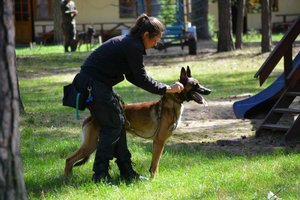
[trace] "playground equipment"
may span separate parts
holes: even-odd
[[[244,99],[240,101],[235,102],[233,105],[234,112],[237,118],[255,118],[257,113],[258,113],[270,110],[271,108],[279,97],[285,87],[285,75],[281,74],[271,85],[257,94],[246,99]],[[300,64],[300,53],[298,53],[298,54],[294,59],[292,63],[292,69],[293,69]]]
[[[138,14],[145,13],[149,14],[156,17],[160,17],[162,15],[161,11],[162,9],[169,10],[174,10],[174,16],[170,18],[176,20],[168,21],[166,18],[164,22],[166,25],[164,34],[161,39],[161,43],[157,47],[158,50],[165,50],[171,46],[181,46],[182,50],[186,46],[188,46],[190,56],[197,54],[197,42],[196,27],[191,25],[190,19],[191,11],[191,0],[175,0],[170,4],[162,4],[155,0],[150,1],[140,0],[136,0]]]
[[[233,103],[233,109],[237,118],[246,118],[253,117],[260,112],[264,108],[268,110],[268,112],[259,128],[257,129],[256,134],[258,136],[262,135],[267,130],[285,132],[285,140],[291,140],[300,135],[300,109],[291,107],[291,105],[297,97],[300,97],[300,51],[293,60],[292,52],[293,44],[300,32],[300,16],[288,30],[280,42],[276,46],[270,55],[255,75],[256,79],[258,76],[261,86],[276,66],[282,57],[284,58],[284,72],[273,84],[263,91],[256,95],[247,99]],[[284,115],[290,115],[291,120],[290,124],[282,119]]]

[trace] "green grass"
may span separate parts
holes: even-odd
[[[235,199],[266,199],[269,191],[276,192],[280,190],[279,196],[284,199],[300,199],[300,156],[298,151],[294,149],[279,149],[271,153],[260,152],[256,153],[236,153],[226,150],[210,148],[200,143],[187,144],[174,142],[166,146],[161,162],[159,174],[155,179],[143,182],[133,182],[129,184],[118,180],[119,174],[115,164],[111,165],[111,174],[116,181],[114,185],[110,186],[102,184],[96,185],[91,182],[93,155],[87,164],[74,170],[74,175],[68,180],[64,179],[63,172],[66,157],[80,146],[80,134],[81,124],[84,118],[89,115],[88,111],[81,112],[81,120],[75,120],[75,110],[61,106],[62,87],[70,82],[89,53],[75,53],[70,56],[60,53],[62,47],[42,47],[44,52],[38,51],[30,53],[31,50],[17,49],[18,63],[18,70],[20,81],[21,95],[25,106],[26,114],[21,115],[20,129],[21,135],[21,149],[24,177],[29,199],[59,199],[63,200],[100,199],[187,199]],[[188,65],[192,68],[192,75],[214,91],[206,98],[216,100],[246,93],[254,94],[266,87],[278,76],[282,69],[276,69],[272,76],[262,88],[258,86],[258,81],[253,76],[269,54],[259,54],[260,47],[250,47],[244,50],[225,53],[210,53],[187,58],[188,61],[179,61],[180,57],[161,59],[167,66],[147,66],[147,72],[156,79],[170,84],[179,78],[180,67]],[[128,145],[131,151],[135,169],[143,175],[148,175],[151,157],[151,142],[136,137],[128,136]],[[126,102],[136,102],[160,98],[139,89],[127,82],[123,82],[114,88],[123,97]]]
[[[242,40],[245,45],[247,45],[247,43],[260,43],[262,38],[262,35],[257,32],[259,31],[253,30],[249,30],[247,34],[243,34]],[[284,35],[284,33],[280,33],[281,32],[277,33],[273,33],[272,36],[272,42],[274,42],[276,43],[280,41]],[[212,38],[214,42],[218,41],[217,36],[215,33]],[[300,41],[300,36],[298,36],[296,40],[296,41]],[[235,37],[233,37],[234,42],[235,41]]]

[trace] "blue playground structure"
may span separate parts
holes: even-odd
[[[251,118],[255,117],[255,115],[266,110],[270,110],[270,109],[274,104],[277,100],[282,91],[285,87],[285,78],[284,74],[282,74],[268,87],[257,94],[253,96],[243,100],[235,102],[233,105],[234,114],[235,114],[237,118]],[[300,64],[300,52],[299,52],[292,62],[292,69]]]
[[[164,24],[166,24],[164,35],[162,36],[161,41],[162,41],[157,47],[158,50],[165,50],[171,46],[181,46],[182,50],[186,46],[188,46],[190,56],[191,55],[195,55],[197,52],[197,42],[196,27],[191,25],[190,19],[191,13],[191,3],[186,3],[191,1],[178,0],[174,0],[173,3],[166,5],[158,2],[161,1],[155,0],[151,1],[147,8],[146,0],[136,0],[137,10],[137,14],[146,13],[149,9],[151,12],[151,16],[160,17],[162,16],[162,9],[168,9],[174,11],[174,16],[170,17],[174,20],[170,21],[164,20]]]

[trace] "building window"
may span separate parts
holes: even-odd
[[[34,6],[35,10],[34,14],[35,14],[34,16],[36,20],[47,20],[52,19],[52,0],[34,0]]]
[[[273,0],[272,9],[273,12],[278,12],[279,10],[278,0]]]
[[[28,21],[29,19],[29,8],[30,8],[27,0],[16,0],[15,3],[15,20],[18,21]]]
[[[135,0],[119,0],[119,14],[120,18],[135,18],[136,16],[136,9]]]

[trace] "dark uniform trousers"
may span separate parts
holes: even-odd
[[[64,22],[62,23],[62,27],[64,38],[64,48],[65,52],[69,52],[69,46],[71,50],[71,52],[77,51],[76,50],[77,45],[76,42],[76,28],[75,24],[72,24],[72,22]]]
[[[109,87],[100,82],[96,81],[92,81],[92,92],[93,100],[88,106],[92,116],[100,126],[99,141],[98,141],[93,170],[96,174],[102,170],[106,170],[109,164],[109,160],[111,160],[115,157],[117,163],[131,163],[131,155],[128,149],[127,144],[125,126],[125,119],[124,114],[119,96]]]

